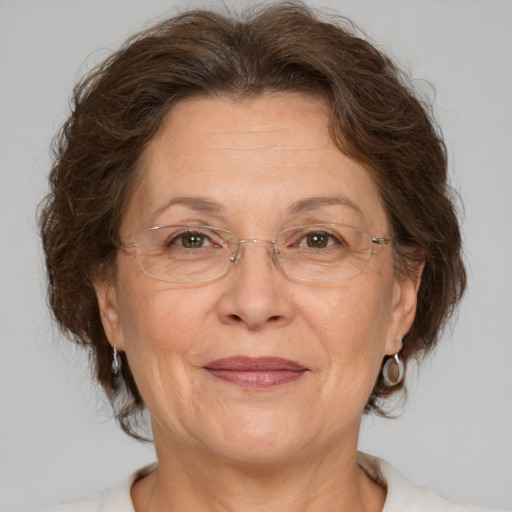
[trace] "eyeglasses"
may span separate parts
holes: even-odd
[[[114,240],[120,247],[127,250],[134,248],[139,266],[144,273],[151,277],[165,282],[180,283],[186,282],[195,283],[212,281],[227,274],[231,267],[239,262],[242,255],[242,246],[250,243],[267,244],[273,248],[268,252],[277,267],[282,273],[292,279],[309,282],[339,282],[358,276],[366,269],[373,253],[373,244],[384,245],[391,243],[391,238],[375,238],[364,228],[342,225],[334,223],[304,225],[288,228],[278,233],[274,240],[243,239],[239,240],[235,234],[227,230],[207,225],[176,225],[150,228],[141,232],[134,241]]]

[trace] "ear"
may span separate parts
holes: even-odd
[[[124,346],[120,322],[120,318],[116,290],[115,286],[111,282],[103,281],[99,281],[94,284],[99,307],[102,324],[105,332],[110,344],[120,350],[124,350]]]
[[[402,339],[409,331],[415,318],[418,292],[420,287],[423,268],[423,264],[420,265],[408,277],[395,280],[393,291],[391,316],[387,336],[385,350],[385,355],[393,355],[400,351],[402,347]]]

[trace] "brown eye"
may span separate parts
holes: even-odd
[[[205,241],[205,236],[201,234],[197,233],[188,233],[181,236],[181,242],[184,247],[189,248],[197,248],[202,247]]]
[[[211,245],[210,240],[208,236],[202,233],[189,231],[187,232],[181,233],[173,237],[167,242],[166,246],[175,246],[182,247],[188,249],[195,249]]]
[[[318,232],[316,233],[309,233],[304,237],[304,241],[301,245],[305,244],[308,247],[313,248],[317,248],[321,249],[333,244],[332,243],[332,236],[326,233]]]

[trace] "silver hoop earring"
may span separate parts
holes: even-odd
[[[404,376],[404,366],[403,362],[398,353],[392,357],[388,358],[384,365],[382,369],[382,373],[384,382],[387,387],[392,387],[398,385],[402,380]],[[393,361],[394,361],[398,370],[398,374],[395,380],[391,380],[389,376],[389,372],[390,366]]]

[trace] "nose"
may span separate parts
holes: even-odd
[[[273,260],[273,253],[272,242],[259,240],[242,240],[233,262],[233,267],[227,277],[228,287],[219,304],[219,313],[221,320],[225,323],[245,325],[248,329],[255,330],[261,329],[267,326],[283,326],[289,323],[293,316],[293,307],[287,292],[288,283],[276,266]]]

